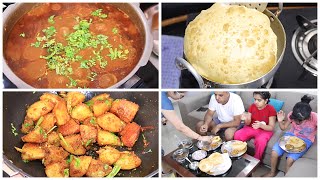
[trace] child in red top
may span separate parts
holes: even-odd
[[[247,141],[251,139],[254,138],[255,149],[255,153],[254,158],[261,160],[265,149],[268,142],[272,136],[276,120],[276,111],[273,106],[268,104],[271,94],[268,92],[253,92],[254,100],[254,104],[251,105],[248,111],[248,113],[244,113],[240,118],[245,122],[245,126],[241,129],[237,131],[234,136],[234,140]]]
[[[292,112],[288,113],[288,120],[285,120],[285,114],[282,110],[278,112],[277,117],[281,130],[286,130],[291,123],[291,129],[282,136],[295,136],[303,140],[306,144],[306,149],[299,153],[287,153],[286,172],[287,173],[289,169],[293,164],[297,160],[305,154],[312,145],[315,139],[317,131],[317,113],[313,112],[311,107],[309,104],[313,98],[305,95],[301,98],[301,102],[296,103],[294,107]],[[279,157],[283,155],[285,151],[279,146],[279,142],[276,142],[273,147],[271,157],[271,171],[264,175],[266,177],[272,177],[276,175],[276,171]]]

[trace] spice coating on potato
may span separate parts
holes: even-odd
[[[97,122],[100,127],[105,130],[111,132],[118,132],[122,131],[122,129],[126,126],[125,122],[124,122],[115,115],[111,113],[108,112],[98,117],[97,118]]]
[[[55,114],[57,121],[57,125],[63,125],[69,121],[70,119],[70,115],[68,113],[66,103],[65,101],[59,101],[56,105],[54,109],[53,108],[53,113]]]
[[[75,155],[81,155],[85,154],[86,150],[82,144],[81,137],[79,134],[75,134],[71,135],[64,137],[65,142],[62,140],[60,140],[60,143],[63,148],[67,151]]]
[[[95,117],[98,117],[102,115],[106,112],[108,112],[111,108],[113,100],[110,97],[109,99],[103,100],[98,100],[93,103],[92,108],[93,112]]]
[[[82,141],[85,145],[86,147],[92,144],[93,143],[95,143],[97,139],[97,134],[98,132],[96,128],[92,126],[82,125],[80,125],[80,133]]]
[[[106,176],[111,172],[112,168],[106,164],[105,164],[98,160],[92,159],[92,160],[89,167],[87,172],[86,173],[87,176],[90,177],[104,177]]]
[[[69,177],[69,172],[67,163],[64,161],[60,162],[55,162],[50,164],[46,166],[45,171],[46,175],[49,177]]]
[[[129,101],[125,99],[118,99],[114,101],[113,100],[112,106],[110,110],[110,112],[111,112],[118,116],[119,118],[127,123],[130,123],[134,118],[139,109],[139,105],[130,101]]]
[[[53,128],[56,122],[56,119],[54,114],[53,113],[49,113],[43,116],[44,118],[40,125],[39,126],[41,127],[47,132]]]
[[[41,127],[37,127],[29,133],[25,135],[21,138],[23,142],[38,143],[42,143],[47,141],[47,135],[45,130]]]
[[[138,140],[141,128],[137,123],[133,122],[131,123],[126,125],[122,131],[120,133],[121,136],[121,140],[125,146],[129,147],[133,147],[136,141]]]
[[[80,177],[84,175],[85,175],[88,170],[92,160],[92,157],[90,156],[78,156],[80,157],[73,156],[72,160],[70,164],[70,176],[73,177]]]
[[[78,133],[80,132],[80,126],[75,120],[71,119],[63,125],[61,126],[59,126],[58,131],[59,132],[64,136],[65,136]]]
[[[66,97],[67,101],[67,106],[68,112],[71,112],[72,107],[73,107],[83,102],[84,102],[85,98],[85,95],[79,92],[69,92]]]
[[[135,152],[124,151],[122,152],[121,153],[120,157],[115,163],[115,165],[119,165],[120,166],[122,170],[130,170],[136,168],[141,165],[141,160],[138,156],[133,153]]]
[[[49,93],[44,93],[40,98],[40,100],[47,100],[53,102],[51,103],[57,104],[60,100],[61,102],[62,98],[55,94]]]
[[[120,151],[118,151],[118,150],[114,148],[109,146],[105,146],[105,147],[100,149],[98,152],[99,156],[99,160],[106,164],[111,165],[115,163],[120,157]]]
[[[44,149],[40,144],[30,143],[25,143],[22,148],[21,156],[23,160],[29,160],[27,161],[33,160],[42,159],[44,158],[46,154]]]
[[[79,104],[73,108],[71,113],[71,117],[80,121],[83,121],[88,118],[93,116],[93,114],[90,109],[86,104],[81,104],[83,103]]]
[[[48,113],[54,108],[54,104],[50,101],[45,100],[43,101],[41,100],[36,102],[29,107],[27,111],[27,117],[33,120],[34,121],[38,120],[40,117]]]
[[[47,165],[55,162],[59,162],[65,160],[68,156],[70,154],[61,147],[52,146],[44,147],[46,154],[44,158],[43,164],[46,166]]]
[[[98,134],[97,141],[100,146],[108,145],[121,146],[122,144],[119,137],[116,135],[110,132],[102,130],[98,130]]]

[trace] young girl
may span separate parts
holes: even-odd
[[[261,160],[265,149],[268,142],[272,136],[276,120],[276,111],[273,106],[268,104],[271,94],[268,92],[253,92],[254,100],[254,104],[251,105],[248,110],[248,113],[244,113],[241,118],[245,122],[245,126],[241,129],[235,132],[234,140],[247,141],[251,139],[254,138],[255,152],[254,158]]]
[[[295,136],[303,140],[306,144],[306,150],[300,153],[287,153],[286,174],[289,169],[293,164],[294,162],[304,155],[314,142],[317,130],[317,113],[313,112],[309,104],[312,98],[305,95],[301,98],[301,102],[296,103],[294,107],[293,106],[293,111],[288,114],[288,120],[285,120],[285,114],[282,110],[278,112],[277,117],[281,130],[285,130],[291,123],[291,129],[283,135],[285,136]],[[278,161],[279,156],[282,156],[285,151],[280,147],[278,141],[273,147],[271,158],[271,168],[270,172],[265,175],[265,177],[274,177],[276,174],[276,168]]]

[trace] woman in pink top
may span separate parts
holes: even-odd
[[[295,161],[304,155],[314,142],[317,130],[317,113],[313,112],[309,104],[313,98],[305,95],[301,98],[301,102],[296,103],[293,109],[293,111],[288,114],[288,120],[285,120],[285,114],[282,110],[278,112],[277,117],[281,130],[285,130],[291,123],[291,129],[283,135],[286,136],[295,136],[303,140],[306,144],[306,150],[300,153],[288,153],[287,156],[286,172],[288,172],[289,168],[293,165],[294,161]],[[279,156],[282,156],[285,151],[280,147],[278,141],[273,147],[271,158],[271,171],[264,175],[266,177],[274,177],[276,174],[276,164],[277,166]]]

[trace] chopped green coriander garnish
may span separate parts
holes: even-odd
[[[86,60],[84,62],[83,60],[80,64],[80,68],[90,69],[89,68],[91,67],[88,66],[88,62],[90,61]]]
[[[31,43],[31,46],[36,47],[40,47],[41,43],[41,42],[38,41],[34,43]]]
[[[90,120],[91,125],[92,124],[96,124],[95,118],[92,117]],[[90,102],[89,100],[88,102]]]
[[[54,24],[55,23],[54,19],[55,15],[53,15],[48,18],[48,22],[51,24]]]
[[[78,167],[80,167],[80,163],[81,163],[80,159],[74,156],[74,158],[76,162],[75,166]]]
[[[85,147],[89,146],[92,140],[93,139],[90,139],[86,142]]]
[[[72,160],[73,156],[74,155],[69,155],[69,158],[65,161],[69,164],[70,164]]]
[[[48,39],[52,37],[54,34],[55,36],[56,30],[54,26],[49,26],[51,27],[47,27],[47,29],[44,29],[42,30],[45,34],[47,38]]]
[[[17,136],[18,134],[16,131],[16,129],[13,124],[12,122],[11,125],[11,130],[14,136]]]
[[[24,123],[24,127],[28,127],[32,125],[28,123]]]
[[[103,50],[109,49],[110,54],[106,56],[108,56],[113,60],[121,58],[126,59],[127,58],[128,50],[124,50],[122,45],[119,45],[119,48],[113,48],[111,44],[108,41],[108,36],[101,34],[95,34],[89,31],[90,26],[92,23],[92,19],[81,19],[80,17],[76,17],[77,24],[73,27],[74,31],[70,33],[65,36],[67,44],[63,44],[60,42],[56,42],[55,36],[57,31],[53,25],[55,23],[54,19],[59,18],[53,15],[48,18],[48,22],[52,25],[42,30],[36,37],[36,42],[32,43],[31,42],[31,46],[39,48],[46,48],[47,54],[39,57],[47,61],[47,66],[49,70],[55,70],[57,75],[62,75],[68,78],[70,81],[66,86],[70,88],[77,87],[79,80],[72,79],[70,76],[74,73],[74,71],[71,65],[74,62],[80,62],[79,68],[89,69],[99,63],[100,68],[105,68],[108,64],[106,57],[101,55]],[[86,49],[91,47],[94,55],[89,57],[89,59],[85,59],[80,55],[77,54],[82,50]],[[102,9],[92,12],[92,16],[97,16],[106,19],[107,15],[102,13]],[[87,77],[90,81],[94,81],[97,75],[97,72],[91,72]],[[112,31],[115,34],[119,32],[118,28],[113,28]]]
[[[117,34],[118,33],[118,29],[114,27],[112,30],[113,34]]]
[[[120,59],[118,58],[125,59],[127,58],[126,54],[128,53],[125,53],[121,50],[116,49],[118,48],[112,49],[114,48],[109,48],[109,53],[111,53],[106,56],[108,56],[112,59],[110,60]],[[128,52],[127,50],[126,52]]]
[[[70,77],[68,77],[70,81],[70,84],[65,85],[68,87],[76,87],[77,85],[77,80],[75,80]]]
[[[64,169],[64,175],[65,177],[69,177],[69,169],[67,168],[68,169]]]
[[[103,14],[102,11],[102,9],[98,9],[94,11],[90,14],[93,16],[96,16],[102,18],[107,18],[107,14]]]

